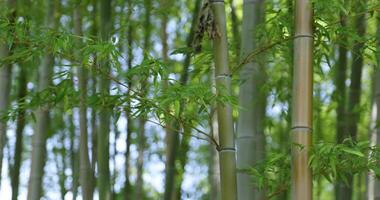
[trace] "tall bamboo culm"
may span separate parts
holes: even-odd
[[[244,65],[240,72],[240,79],[241,81],[239,93],[239,114],[237,130],[237,166],[238,170],[237,177],[238,200],[259,200],[264,198],[264,192],[260,190],[252,184],[252,180],[251,176],[241,169],[248,169],[264,159],[265,153],[265,145],[264,124],[266,101],[266,95],[264,89],[265,79],[264,60],[262,55],[260,58]],[[249,54],[257,49],[259,40],[256,36],[258,27],[264,20],[264,0],[244,0],[243,7],[243,22],[241,40],[242,38],[241,59],[243,59]]]
[[[5,62],[0,64],[0,117],[6,114],[9,105],[11,88],[12,82],[12,64]],[[7,1],[0,1],[0,10],[11,23],[14,23],[16,16],[16,0],[9,0]],[[4,155],[4,148],[6,144],[7,120],[2,119],[0,122],[0,184],[1,182],[2,166],[2,162]],[[14,45],[9,45],[5,42],[1,41],[0,46],[0,59],[11,55],[11,51],[8,47]],[[14,27],[11,28],[14,29]]]
[[[82,196],[83,200],[93,200],[93,174],[89,158],[88,135],[88,129],[87,108],[86,104],[87,92],[87,87],[88,73],[84,66],[78,66],[77,71],[80,101],[79,110],[79,118],[80,136],[79,140],[80,144],[79,149],[79,171],[80,169],[79,180],[82,191]],[[82,20],[83,4],[80,3],[80,1],[76,1],[76,7],[73,14],[74,22],[74,34],[78,36],[82,36]],[[81,41],[79,38],[76,42],[78,49],[80,49],[82,45]],[[75,52],[77,56],[81,55],[77,52]]]
[[[376,145],[380,145],[380,129],[377,124],[380,119],[380,12],[378,12],[377,17],[377,30],[376,34],[377,42],[377,50],[375,55],[378,63],[374,67],[373,83],[372,106],[370,130],[369,136],[371,141],[370,146]],[[367,186],[367,200],[373,200],[380,199],[380,181],[376,178],[375,174],[372,170],[368,175]]]
[[[312,200],[312,172],[308,165],[308,161],[309,157],[308,152],[311,146],[312,135],[312,111],[313,71],[312,64],[313,60],[312,56],[313,44],[313,34],[312,29],[313,17],[311,0],[295,0],[295,26],[294,49],[294,63],[292,101],[292,126],[291,130],[292,138],[292,200]]]
[[[42,188],[45,162],[46,150],[46,142],[48,134],[50,127],[48,122],[50,117],[49,113],[49,109],[48,105],[44,105],[37,108],[36,113],[36,123],[32,139],[32,143],[31,162],[27,196],[27,200],[37,200],[41,199],[43,193]],[[38,83],[37,90],[42,91],[47,88],[48,88],[51,83],[51,78],[53,73],[54,63],[54,56],[46,47],[45,54],[41,62],[38,73]],[[45,0],[46,6],[45,26],[51,28],[56,29],[58,16],[57,9],[60,2],[56,0]]]
[[[236,163],[234,134],[232,114],[232,110],[231,105],[218,103],[217,109],[219,136],[219,143],[220,147],[219,151],[220,163],[221,191],[221,200],[233,200],[237,199],[236,184]],[[213,39],[213,45],[215,68],[216,89],[218,94],[222,93],[229,95],[231,94],[231,74],[228,65],[228,47],[226,31],[226,18],[224,0],[210,0],[213,13],[215,20],[215,24],[217,32],[216,36]]]
[[[380,12],[378,12],[377,19],[377,52],[376,56],[377,60],[376,71],[375,69],[376,75],[376,89],[375,93],[376,99],[375,99],[377,107],[377,121],[380,120]],[[374,199],[380,199],[380,181],[377,179],[375,179],[374,190]],[[376,145],[380,145],[380,129],[377,125],[376,128]]]

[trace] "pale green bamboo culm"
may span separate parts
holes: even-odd
[[[266,95],[264,90],[263,90],[266,78],[263,63],[264,61],[263,56],[259,56],[258,59],[244,65],[240,73],[240,79],[241,83],[239,93],[239,114],[237,132],[237,166],[238,170],[237,177],[238,200],[257,200],[264,199],[265,194],[252,183],[252,177],[242,169],[248,169],[264,159],[265,151],[265,145],[264,124],[266,101]],[[264,0],[244,0],[243,9],[242,43],[241,56],[242,60],[249,54],[256,50],[258,46],[259,38],[256,37],[259,24],[264,21]]]
[[[86,101],[87,95],[87,87],[88,73],[86,68],[82,66],[78,66],[77,72],[79,89],[80,100],[79,111],[79,119],[80,135],[79,142],[80,140],[79,153],[80,179],[79,181],[81,186],[82,192],[82,196],[83,200],[93,200],[93,174],[89,158],[88,135],[87,126],[88,128],[87,111]],[[77,0],[73,16],[74,20],[74,33],[78,36],[82,36],[82,19],[83,5]],[[82,46],[81,39],[77,39],[76,44],[79,50]],[[79,52],[76,52],[76,56],[80,56]]]
[[[312,8],[312,4],[311,0],[295,0],[295,25],[294,48],[294,66],[293,79],[292,102],[292,154],[292,200],[312,200],[312,175],[310,167],[308,165],[309,155],[309,151],[311,147],[312,121],[313,78],[313,69],[312,65],[313,61],[313,36],[312,27],[313,21]]]
[[[33,134],[32,143],[31,166],[28,187],[28,191],[27,200],[37,200],[41,199],[42,193],[42,181],[44,172],[46,149],[46,142],[48,134],[50,127],[48,122],[49,120],[49,107],[46,105],[37,108],[36,115],[36,123],[35,130]],[[38,77],[38,91],[42,91],[47,88],[51,85],[52,73],[53,73],[54,59],[53,55],[47,48],[39,70]],[[45,25],[51,28],[56,28],[58,16],[56,14],[59,1],[55,0],[46,0],[47,8],[47,12],[45,20]]]
[[[376,82],[376,88],[374,96],[376,97],[375,102],[376,100],[377,110],[377,123],[380,119],[380,12],[378,12],[377,21],[377,52],[376,56],[377,60],[375,80]],[[374,198],[376,199],[380,199],[380,183],[379,179],[376,179],[374,187]],[[380,145],[380,127],[376,125],[376,145]]]
[[[372,104],[371,122],[370,127],[370,138],[371,142],[370,146],[376,145],[380,145],[380,127],[378,126],[378,122],[380,119],[380,12],[378,12],[377,19],[377,30],[376,34],[377,42],[377,50],[375,54],[377,60],[377,64],[374,67],[373,83]],[[369,200],[373,200],[380,199],[380,181],[376,178],[375,173],[372,171],[368,173],[367,198]]]
[[[233,200],[237,199],[236,184],[236,163],[234,134],[232,114],[232,110],[231,105],[227,104],[217,103],[217,111],[219,135],[219,141],[220,149],[219,147],[220,165],[221,187],[221,200]],[[213,45],[215,68],[215,74],[217,94],[223,93],[223,94],[231,95],[231,76],[228,64],[228,46],[226,30],[226,18],[224,0],[210,0],[215,22],[216,33],[213,39]]]

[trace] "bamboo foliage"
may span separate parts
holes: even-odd
[[[236,167],[235,146],[232,113],[231,105],[218,103],[217,106],[218,130],[219,136],[219,146],[220,144],[219,153],[220,162],[221,196],[221,200],[232,200],[237,199],[236,174]],[[224,0],[210,0],[212,11],[214,16],[216,33],[213,39],[213,47],[215,68],[216,90],[217,94],[226,93],[224,94],[231,95],[231,74],[228,65],[228,48],[226,26],[226,18]]]
[[[292,129],[291,127],[292,136],[292,199],[299,200],[308,200],[312,199],[312,175],[311,170],[308,165],[309,156],[309,152],[311,145],[312,135],[312,108],[313,86],[313,69],[312,65],[313,61],[313,34],[312,30],[313,18],[313,14],[311,1],[307,0],[296,0],[295,7],[295,19],[294,54],[294,62],[292,104]]]

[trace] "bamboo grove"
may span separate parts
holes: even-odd
[[[0,2],[0,199],[125,200],[176,200],[183,199],[236,200],[309,200],[313,199],[328,200],[374,200],[380,198],[380,3],[376,0],[208,0],[181,1],[164,0],[4,0]]]

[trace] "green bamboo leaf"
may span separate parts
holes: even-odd
[[[362,152],[346,147],[342,147],[342,151],[343,151],[347,153],[361,157],[365,157],[365,156]]]

